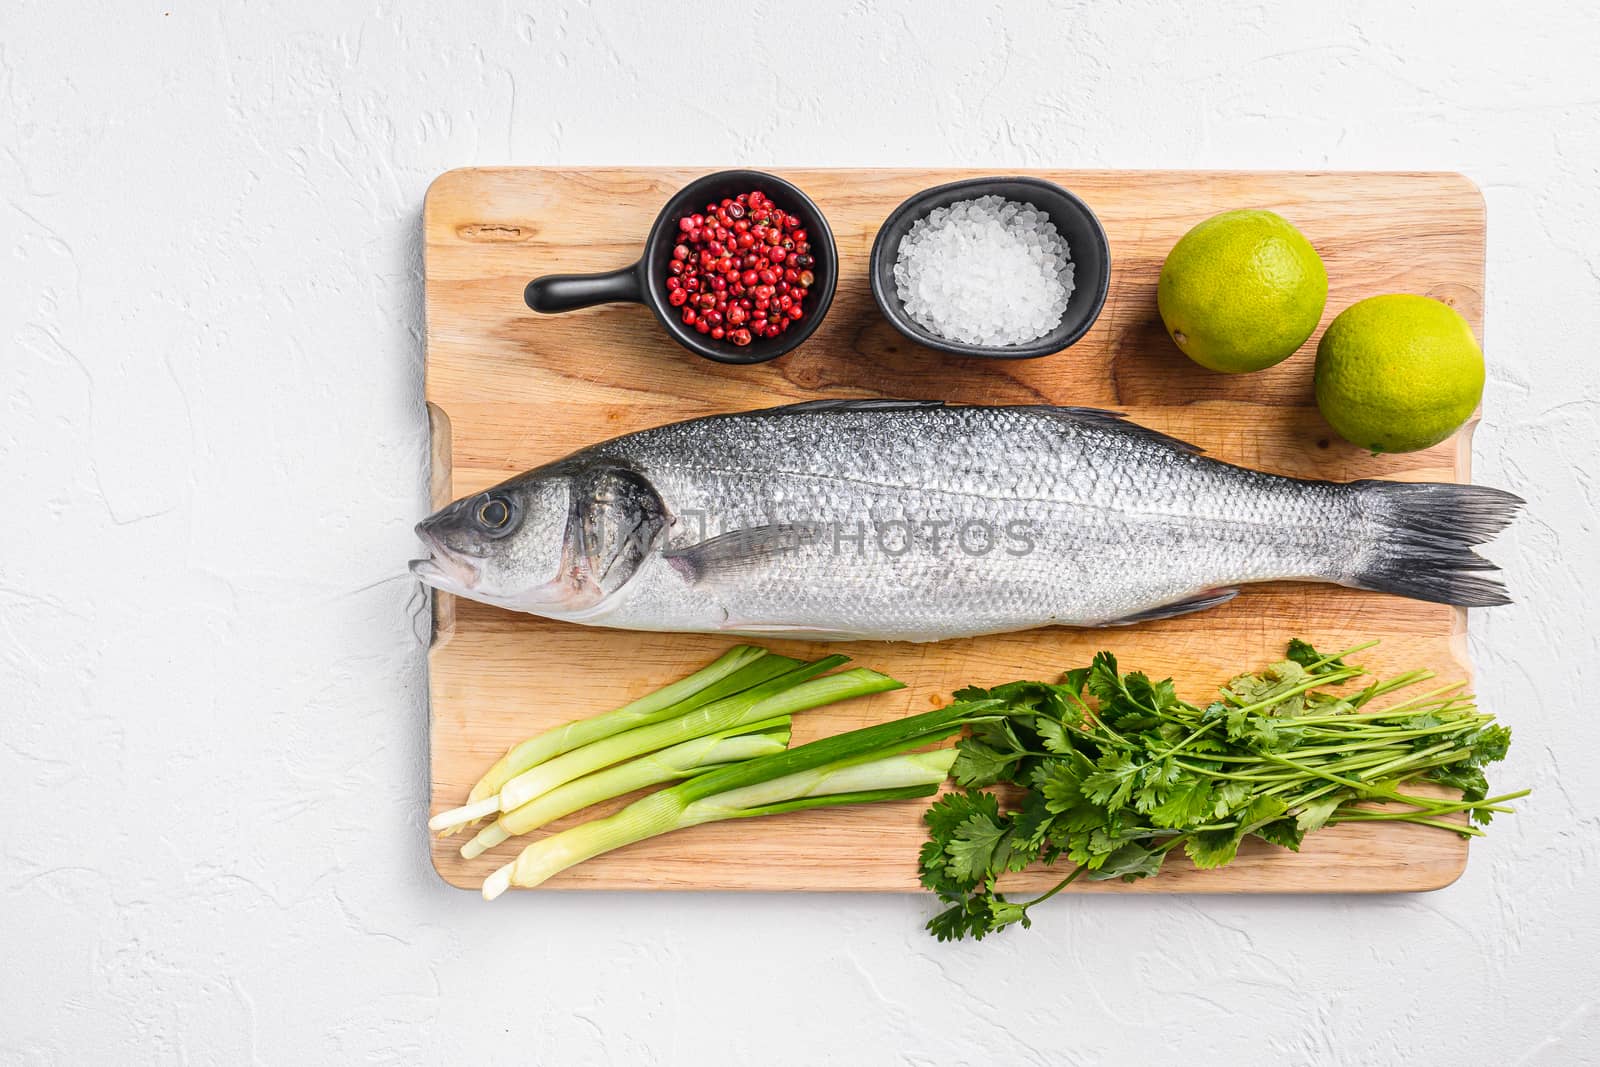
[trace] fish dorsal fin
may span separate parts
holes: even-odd
[[[836,411],[889,411],[922,409],[943,407],[946,402],[937,400],[914,400],[887,398],[859,398],[855,399],[826,399],[807,401],[765,409],[751,414],[802,413]]]
[[[1098,427],[1145,439],[1183,453],[1194,455],[1204,454],[1203,448],[1129,420],[1126,413],[1087,407],[1061,406],[1041,406],[1047,410],[1063,418],[1091,427]],[[885,398],[859,398],[855,399],[821,399],[770,408],[748,413],[755,415],[791,414],[821,412],[880,412],[937,409],[947,406],[944,401]]]
[[[1198,455],[1204,452],[1204,448],[1130,421],[1126,413],[1086,407],[1059,406],[1052,409],[1068,419],[1088,426],[1105,428],[1125,434],[1133,435],[1187,454]]]

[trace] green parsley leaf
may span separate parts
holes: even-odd
[[[1099,868],[1087,876],[1093,880],[1105,880],[1120,878],[1129,882],[1158,874],[1166,856],[1166,850],[1152,848],[1140,842],[1127,842],[1105,856]]]
[[[953,834],[944,849],[947,860],[946,870],[951,878],[961,883],[982,881],[990,872],[1006,869],[1010,853],[1005,844],[1009,822],[1003,822],[997,814],[973,813]]]
[[[1095,803],[1111,808],[1119,807],[1127,800],[1136,782],[1135,778],[1141,767],[1128,752],[1119,750],[1108,753],[1095,762],[1096,770],[1084,779],[1081,787],[1085,796]]]
[[[1230,830],[1194,831],[1186,836],[1184,850],[1198,869],[1211,869],[1225,865],[1235,858],[1241,837]]]
[[[1326,661],[1304,641],[1295,641],[1284,660],[1232,679],[1204,709],[1181,701],[1171,681],[1153,682],[1144,672],[1121,673],[1111,653],[1098,653],[1089,665],[1065,671],[1061,685],[1024,681],[957,694],[995,709],[960,742],[954,777],[968,789],[938,798],[925,815],[930,837],[919,854],[922,881],[946,906],[927,926],[939,939],[980,938],[1012,925],[1029,926],[1032,901],[1012,902],[995,889],[999,877],[1033,862],[1074,864],[1057,889],[1076,877],[1136,879],[1158,875],[1168,852],[1181,848],[1193,864],[1205,870],[1232,863],[1247,836],[1298,851],[1305,836],[1335,822],[1385,815],[1385,819],[1433,824],[1467,809],[1472,824],[1486,824],[1493,814],[1483,767],[1505,757],[1511,733],[1452,691],[1396,702],[1401,714],[1353,713],[1429,676],[1420,670],[1384,685],[1375,680],[1353,696],[1313,688],[1326,675],[1341,685],[1363,672],[1339,659]],[[1404,786],[1421,778],[1461,792],[1461,800],[1419,798]],[[1010,784],[1015,805],[1005,809],[996,795],[973,787]],[[1440,752],[1456,753],[1455,762],[1438,766]],[[1357,781],[1359,786],[1329,789],[1336,780]]]
[[[1196,776],[1191,776],[1169,790],[1165,800],[1149,812],[1150,821],[1155,826],[1169,828],[1184,828],[1200,823],[1213,813],[1217,800],[1212,784],[1209,780]]]
[[[1352,795],[1346,790],[1340,790],[1303,806],[1296,817],[1296,826],[1302,835],[1321,829],[1339,806]]]
[[[990,916],[987,899],[981,895],[961,899],[929,920],[925,927],[940,941],[959,940],[967,936],[980,941],[990,930]]]
[[[957,743],[958,754],[950,772],[953,779],[963,787],[984,787],[1008,779],[1015,764],[1023,758],[1021,753],[1014,751],[1003,751],[986,744],[974,737],[967,737]]]
[[[1287,659],[1316,674],[1323,674],[1343,669],[1346,665],[1342,659],[1334,658],[1319,666],[1324,657],[1308,643],[1297,637],[1288,642]]]
[[[1026,929],[1032,925],[1025,906],[1008,902],[998,895],[991,895],[987,900],[989,915],[988,932],[995,932],[1018,922]]]
[[[1057,719],[1041,716],[1034,718],[1034,727],[1045,749],[1054,754],[1063,755],[1073,750],[1072,730]]]
[[[1272,844],[1297,852],[1305,834],[1299,828],[1295,819],[1279,819],[1262,826],[1255,831],[1256,835]]]

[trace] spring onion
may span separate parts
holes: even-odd
[[[968,723],[980,721],[1002,701],[963,701],[938,710],[829,737],[785,751],[703,773],[634,802],[614,815],[585,823],[533,842],[511,863],[491,874],[482,888],[485,899],[493,899],[512,886],[532,887],[582,861],[629,844],[681,828],[724,819],[755,817],[824,806],[929,796],[938,790],[956,756],[953,748],[911,753],[911,749],[952,736]],[[808,685],[844,678],[843,674],[815,680]]]
[[[515,745],[476,782],[465,805],[439,814],[429,821],[430,829],[447,836],[484,817],[501,811],[497,794],[508,781],[551,758],[637,727],[678,717],[698,707],[737,694],[802,666],[800,661],[768,652],[758,647],[740,644],[692,675],[612,711],[559,726]]]
[[[830,656],[790,671],[741,694],[700,707],[683,716],[630,730],[558,756],[510,780],[499,793],[500,811],[511,811],[558,786],[594,771],[687,740],[854,697],[901,687],[899,682],[871,670],[857,669],[823,677],[816,676],[847,661],[847,656]]]
[[[503,813],[461,848],[460,855],[470,860],[510,838],[530,832],[580,809],[649,786],[699,773],[716,767],[783,751],[788,744],[790,718],[786,717],[697,738],[585,776],[558,787],[512,811]]]

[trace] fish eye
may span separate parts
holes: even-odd
[[[509,522],[511,515],[511,508],[505,500],[497,497],[489,497],[479,507],[477,513],[478,522],[487,530],[498,530],[502,528]]]

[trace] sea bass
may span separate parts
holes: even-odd
[[[1099,626],[1138,622],[1208,608],[1233,597],[1241,584],[1280,579],[1326,582],[1455,605],[1482,606],[1509,602],[1489,563],[1471,550],[1509,523],[1523,501],[1497,489],[1454,484],[1309,481],[1267,474],[1206,458],[1190,445],[1097,409],[1041,406],[986,407],[894,400],[829,400],[679,422],[609,440],[450,504],[416,527],[431,555],[410,565],[419,579],[438,589],[511,609],[586,624],[627,629],[814,638],[929,641],[1054,625]]]

